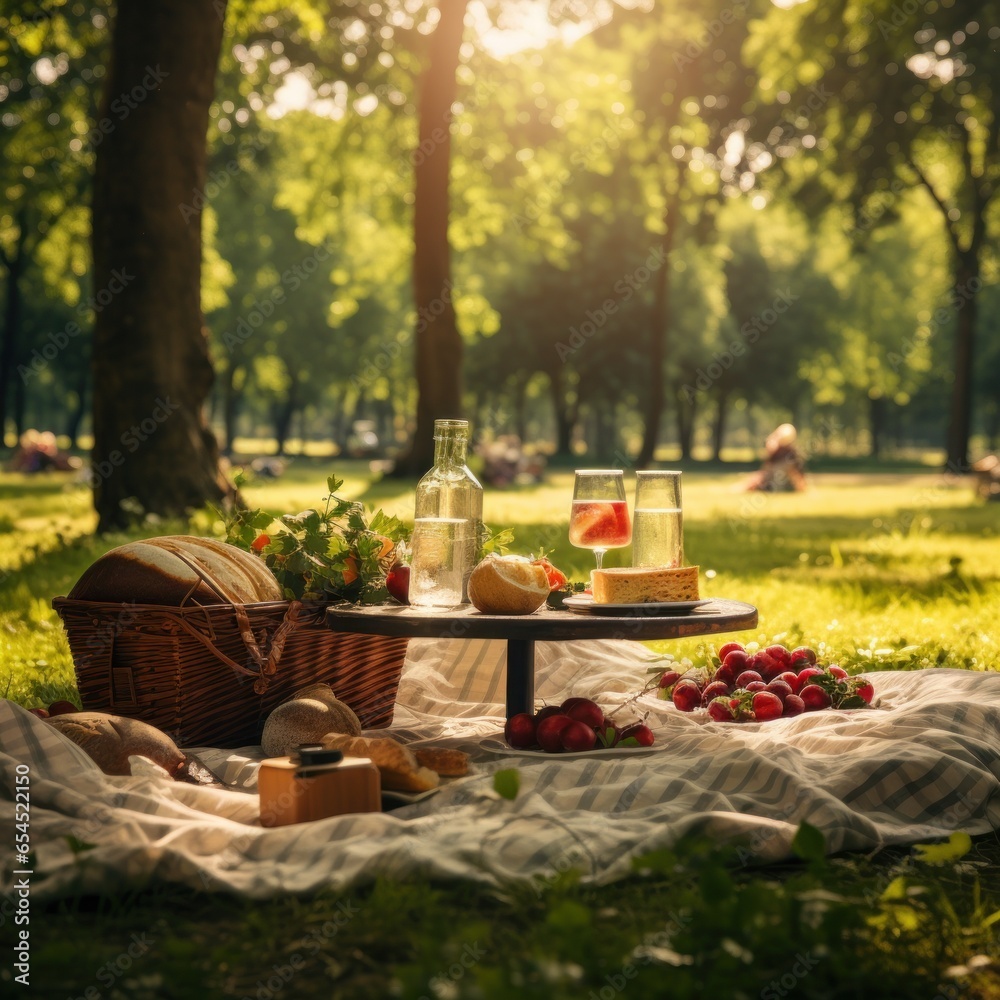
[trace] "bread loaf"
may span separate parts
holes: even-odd
[[[340,750],[345,756],[370,758],[380,770],[383,789],[409,792],[427,791],[439,785],[439,778],[436,772],[420,765],[412,751],[391,738],[368,738],[329,733],[320,741],[324,747]]]
[[[698,565],[678,568],[619,568],[594,570],[592,574],[592,589],[595,603],[606,604],[630,604],[634,603],[694,601],[699,599]]]
[[[127,775],[131,773],[129,755],[148,757],[175,778],[186,760],[185,756],[168,736],[157,729],[141,721],[95,712],[75,712],[49,718],[47,723],[77,744],[109,775]]]
[[[524,557],[490,555],[483,559],[473,570],[469,580],[468,591],[470,601],[480,612],[504,615],[522,615],[532,613],[544,603],[550,591],[547,574],[543,568]]]
[[[68,596],[74,600],[117,603],[122,602],[171,606],[257,603],[283,600],[281,589],[273,575],[258,557],[217,540],[192,536],[165,536],[125,544],[110,551],[95,561],[82,575]]]
[[[332,732],[360,737],[361,727],[358,718],[350,708],[332,696],[332,690],[326,685],[315,685],[304,690],[314,693],[311,697],[296,697],[276,707],[269,715],[264,726],[261,743],[267,757],[289,756],[299,745],[319,742],[326,734]]]

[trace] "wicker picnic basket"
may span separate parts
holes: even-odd
[[[169,733],[179,745],[231,747],[258,743],[268,713],[300,688],[316,682],[326,683],[357,713],[365,729],[389,726],[408,640],[334,632],[326,626],[325,605],[307,605],[300,602],[223,600],[235,591],[239,597],[260,593],[259,589],[241,587],[229,576],[220,580],[179,536],[123,546],[104,556],[87,571],[70,594],[52,601],[68,635],[83,707],[139,719]],[[183,574],[135,558],[135,550],[156,546],[152,561],[181,559]],[[80,599],[93,596],[95,577],[99,577],[98,593],[125,588],[146,600]],[[240,560],[258,561],[251,555],[226,545],[230,569],[240,569]],[[182,601],[172,603],[188,578],[193,582]],[[150,604],[149,593],[163,592],[165,599]],[[130,561],[122,561],[121,552],[130,549]]]

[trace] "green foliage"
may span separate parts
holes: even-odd
[[[346,601],[369,604],[380,603],[388,599],[384,578],[394,559],[396,543],[407,540],[408,532],[400,520],[381,511],[366,511],[361,503],[336,496],[345,483],[330,475],[323,510],[311,508],[296,514],[282,514],[279,519],[280,527],[273,529],[274,517],[264,510],[238,507],[224,516],[226,541],[247,551],[260,553],[288,599],[308,601]]]

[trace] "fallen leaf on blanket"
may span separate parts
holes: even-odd
[[[791,847],[794,853],[800,858],[807,861],[821,861],[825,857],[826,851],[825,837],[820,830],[803,820],[800,824],[792,841]]]
[[[972,841],[970,836],[964,832],[958,831],[951,834],[946,842],[935,844],[919,844],[913,845],[913,852],[917,860],[927,864],[940,865],[955,861],[967,854],[972,849]]]
[[[518,769],[506,769],[495,772],[493,780],[493,785],[494,789],[502,798],[513,801],[518,796],[520,785],[520,774]]]

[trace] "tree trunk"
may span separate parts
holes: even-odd
[[[727,406],[730,393],[729,389],[720,386],[716,395],[716,411],[713,426],[713,457],[716,462],[721,462],[721,452],[723,448],[728,410]]]
[[[93,346],[94,444],[91,476],[100,531],[126,526],[136,508],[171,517],[234,494],[219,468],[218,446],[202,412],[214,378],[200,301],[202,249],[201,216],[206,184],[206,131],[222,37],[225,0],[210,5],[194,0],[119,0],[113,29],[110,64],[101,113],[111,118],[110,103],[128,95],[136,107],[105,136],[97,150],[94,181],[93,225],[94,286],[108,301],[96,315]]]
[[[885,429],[885,397],[869,398],[870,442],[870,449],[869,454],[872,459],[880,459],[882,448],[882,441]]]
[[[672,288],[669,255],[674,245],[679,213],[679,194],[667,195],[667,206],[664,216],[666,231],[662,246],[664,258],[657,273],[654,291],[654,301],[650,317],[648,362],[650,381],[644,418],[645,422],[643,440],[636,461],[636,468],[643,469],[648,468],[654,460],[663,414],[665,399],[665,374],[664,369],[671,318]]]
[[[691,458],[692,452],[694,428],[697,405],[697,400],[693,398],[688,401],[683,400],[678,394],[677,403],[677,422],[678,436],[681,452],[681,458],[686,460]]]
[[[275,406],[274,415],[274,427],[277,444],[276,455],[280,456],[284,455],[294,416],[299,407],[298,396],[298,386],[296,382],[292,382],[285,400]]]
[[[6,261],[7,267],[5,304],[3,328],[0,332],[0,448],[5,446],[6,419],[10,408],[9,397],[9,389],[14,374],[20,330],[22,310],[22,297],[21,280],[23,273],[23,257],[19,246],[16,256]]]
[[[948,470],[956,474],[967,473],[969,466],[968,450],[971,431],[974,384],[973,379],[974,347],[978,308],[978,291],[981,286],[979,256],[975,249],[958,255],[955,272],[955,286],[957,315],[955,333],[955,345],[954,380],[951,390],[949,421],[947,435],[946,462]]]
[[[225,439],[223,451],[230,458],[234,452],[236,432],[236,423],[238,418],[240,398],[234,383],[241,368],[231,363],[227,368],[223,388],[223,419]]]
[[[515,379],[513,398],[514,410],[514,432],[522,444],[526,443],[527,437],[527,384],[528,378],[526,376]]]
[[[428,469],[433,462],[433,426],[435,419],[462,417],[462,388],[461,371],[463,347],[454,312],[449,243],[451,139],[452,106],[457,94],[456,72],[458,67],[468,0],[440,0],[440,19],[429,43],[429,63],[421,82],[419,109],[419,145],[411,157],[414,165],[414,249],[413,282],[417,319],[415,342],[415,363],[418,394],[416,427],[409,453],[397,463],[397,473],[413,475]]]
[[[76,401],[69,415],[66,426],[66,435],[68,436],[70,449],[76,449],[81,427],[86,410],[89,384],[89,371],[87,366],[81,365],[78,375],[78,380],[76,388]]]
[[[549,372],[549,378],[551,395],[556,425],[556,456],[567,457],[572,454],[572,436],[579,418],[579,403],[569,406],[566,401],[562,379],[559,373]]]

